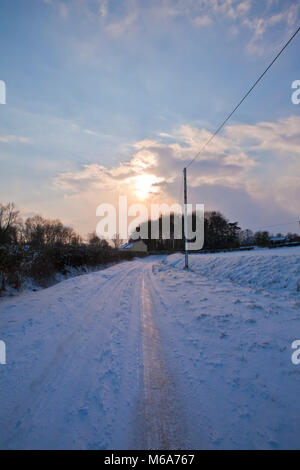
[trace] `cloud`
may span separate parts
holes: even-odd
[[[285,28],[285,33],[286,37],[290,36],[294,31],[299,21],[299,11],[300,5],[297,3],[292,3],[288,8],[284,5],[279,13],[269,13],[259,17],[246,18],[243,23],[247,28],[251,30],[253,34],[251,39],[247,46],[247,51],[253,54],[264,54],[269,45],[265,40],[266,32],[271,33],[275,26],[277,30],[280,25]],[[275,42],[275,47],[277,47],[278,41]],[[274,40],[272,43],[274,49]]]
[[[66,19],[69,15],[69,11],[65,3],[60,3],[59,6],[59,13],[61,17],[61,18]]]
[[[171,19],[185,18],[196,27],[205,27],[216,23],[220,17],[224,17],[230,20],[236,20],[245,16],[251,8],[251,0],[165,0],[161,2],[152,2],[152,12],[157,17]]]
[[[228,126],[226,129],[226,135],[230,137],[236,145],[240,145],[242,143],[248,142],[247,146],[248,150],[265,151],[275,151],[278,156],[293,158],[299,158],[300,152],[300,137],[299,133],[300,123],[300,117],[296,116],[289,116],[291,117],[283,118],[276,122],[261,122],[254,125],[248,125],[244,124],[232,126]]]
[[[300,117],[291,116],[276,122],[263,122],[252,125],[236,124],[227,127],[222,136],[217,136],[213,142],[188,170],[189,196],[193,202],[204,202],[207,207],[226,211],[225,215],[240,219],[247,224],[247,214],[250,206],[253,221],[257,210],[256,223],[277,212],[288,217],[298,212],[300,164],[298,156],[300,151],[298,131],[300,124]],[[133,151],[130,159],[110,168],[95,164],[87,164],[77,171],[60,173],[53,181],[56,188],[63,192],[66,199],[71,199],[73,203],[90,204],[95,208],[101,202],[117,203],[118,195],[127,195],[130,202],[136,202],[144,180],[147,187],[148,198],[146,202],[171,203],[178,201],[178,191],[182,177],[182,170],[193,157],[201,145],[211,134],[205,129],[198,129],[187,125],[183,125],[170,134],[161,134],[157,140],[147,139],[135,143],[132,147]],[[240,200],[248,201],[242,210]],[[272,152],[272,158],[268,158],[268,152]]]
[[[201,27],[208,26],[212,23],[212,19],[207,15],[202,15],[204,16],[198,16],[194,19],[194,23],[197,27]]]
[[[99,136],[97,135],[99,134],[89,129],[84,129],[84,130],[83,132],[89,135],[95,136]]]
[[[99,11],[101,16],[104,18],[107,16],[109,7],[108,2],[108,0],[103,0],[101,1],[100,2]]]
[[[91,60],[99,55],[99,47],[108,39],[120,40],[130,34],[140,36],[153,31],[157,32],[160,26],[163,31],[176,25],[176,32],[179,25],[192,27],[199,30],[220,27],[228,31],[228,36],[234,38],[239,34],[246,38],[246,49],[249,54],[257,54],[261,55],[271,50],[276,50],[279,46],[282,38],[289,37],[299,22],[299,5],[296,1],[290,2],[256,2],[249,0],[151,0],[151,2],[134,0],[120,0],[116,9],[109,0],[73,0],[67,3],[57,0],[42,0],[52,6],[60,18],[72,18],[73,12],[75,21],[79,15],[89,27],[90,33],[84,40],[82,36],[73,38],[76,52],[82,60]],[[274,39],[274,32],[282,31]],[[251,35],[247,40],[247,33]]]
[[[56,10],[60,18],[64,19],[68,18],[69,14],[69,9],[66,4],[66,3],[60,0],[41,0],[47,5],[49,5]]]
[[[23,143],[30,144],[32,140],[26,137],[25,137],[13,135],[8,135],[4,136],[0,136],[0,142],[3,143]]]
[[[250,0],[247,0],[243,1],[237,5],[237,10],[240,14],[244,15],[248,13],[251,7],[251,2]]]
[[[127,0],[122,4],[123,8],[121,8],[122,13],[118,15],[114,14],[107,16],[105,24],[105,31],[111,36],[115,38],[120,37],[129,32],[131,32],[133,27],[137,22],[141,13],[141,8],[139,3],[135,0]]]
[[[114,22],[111,23],[106,26],[106,31],[110,34],[115,37],[119,37],[123,35],[125,33],[131,30],[131,28],[138,16],[137,12],[135,11],[134,11],[130,13],[125,17],[118,21]]]

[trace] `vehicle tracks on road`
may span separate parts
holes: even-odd
[[[184,421],[182,418],[178,398],[176,395],[176,387],[164,361],[158,329],[155,322],[155,314],[150,292],[146,286],[145,277],[143,274],[141,297],[142,346],[143,362],[143,399],[144,421],[143,430],[144,448],[149,449],[180,449],[185,448],[184,435]]]

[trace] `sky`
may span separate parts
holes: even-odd
[[[118,204],[118,196],[126,195],[129,202],[170,203],[182,201],[182,170],[266,67],[300,24],[300,4],[295,0],[68,0],[0,0],[0,79],[6,84],[6,104],[0,104],[0,203],[15,202],[23,217],[40,214],[48,218],[58,218],[84,235],[95,230],[97,222],[96,209],[100,203]],[[230,221],[238,221],[243,229],[299,232],[300,166],[300,105],[292,102],[292,83],[300,78],[300,32],[223,130],[187,170],[189,203],[204,203],[206,210],[220,210]]]

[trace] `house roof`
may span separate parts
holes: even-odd
[[[134,247],[134,245],[138,243],[142,243],[145,244],[145,243],[142,239],[138,239],[138,240],[131,241],[130,243],[127,243],[121,246],[119,249],[122,250],[128,249]]]
[[[120,247],[120,250],[131,248],[134,244],[135,243],[127,243],[123,245]]]
[[[270,241],[285,241],[288,239],[285,237],[272,237],[271,236]]]

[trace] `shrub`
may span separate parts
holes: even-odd
[[[136,255],[131,252],[122,252],[103,245],[98,245],[94,244],[86,245],[81,244],[77,246],[71,245],[47,246],[36,248],[26,245],[8,245],[0,246],[0,296],[6,289],[8,285],[16,289],[20,289],[23,283],[25,278],[31,278],[37,284],[44,287],[55,282],[56,273],[66,275],[71,268],[95,268],[102,265],[133,259]]]

